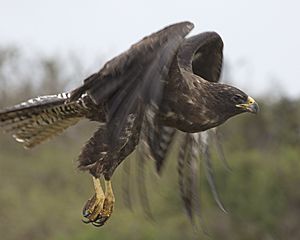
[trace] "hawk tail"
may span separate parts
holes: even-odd
[[[67,128],[75,124],[86,115],[87,108],[84,103],[83,99],[81,98],[76,101],[68,101],[70,97],[70,93],[63,93],[61,94],[44,96],[31,99],[27,101],[9,108],[0,111],[0,128],[3,128],[5,132],[11,133],[16,140],[22,143],[25,148],[31,148],[60,133]]]

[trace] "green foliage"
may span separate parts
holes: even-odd
[[[221,129],[225,152],[233,171],[228,173],[213,153],[215,174],[220,195],[228,210],[228,214],[223,213],[216,207],[202,169],[200,182],[202,214],[209,236],[200,231],[195,232],[184,212],[177,185],[176,162],[172,154],[161,177],[155,175],[153,164],[149,162],[147,166],[147,183],[151,207],[155,220],[148,220],[143,212],[137,195],[136,182],[136,164],[134,156],[126,160],[131,164],[131,179],[132,211],[125,207],[123,201],[123,190],[124,172],[121,167],[117,170],[113,180],[117,200],[114,214],[104,227],[98,229],[80,222],[82,206],[93,192],[90,176],[86,173],[79,172],[76,168],[76,159],[82,145],[90,136],[95,126],[85,122],[76,127],[70,129],[63,135],[30,151],[25,151],[9,136],[0,134],[0,231],[1,239],[11,240],[15,239],[74,240],[115,239],[192,239],[196,238],[207,239],[241,240],[264,239],[300,239],[299,223],[300,219],[300,191],[298,190],[300,182],[300,105],[299,101],[284,98],[276,102],[260,100],[261,112],[258,116],[244,114],[228,121]],[[27,75],[20,69],[14,77],[8,74],[13,64],[21,68],[23,64],[20,52],[14,49],[0,49],[0,59],[1,107],[6,106],[32,96],[55,92],[69,81],[60,64],[53,59],[37,59],[41,79],[37,84],[34,80],[26,81]],[[19,78],[18,85],[12,78]],[[64,81],[58,81],[63,77]]]

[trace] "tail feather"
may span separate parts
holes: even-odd
[[[55,123],[39,128],[35,128],[28,131],[28,129],[23,129],[12,135],[19,142],[23,143],[24,147],[27,148],[32,148],[37,145],[61,133],[66,129],[71,126],[76,124],[81,118],[73,118],[71,119],[67,119],[55,122]]]
[[[67,93],[62,93],[62,94],[46,96],[31,99],[25,102],[6,109],[0,112],[0,127],[4,129],[5,132],[11,133],[18,142],[22,142],[25,148],[31,148],[60,133],[67,128],[75,124],[87,114],[88,107],[87,109],[82,98],[76,101],[72,102],[67,101],[71,95]]]

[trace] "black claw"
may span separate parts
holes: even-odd
[[[91,224],[96,227],[100,227],[104,225],[107,220],[108,220],[109,216],[105,214],[104,215],[100,215],[104,213],[101,213],[101,212],[97,215],[95,219],[91,220],[90,217],[95,213],[97,213],[93,211],[98,211],[97,208],[97,206],[91,213],[90,206],[91,208],[91,203],[94,203],[95,199],[95,194],[91,199],[87,201],[83,208],[82,212],[84,219],[82,219],[82,222],[86,224]],[[102,207],[105,207],[105,203],[104,201],[104,206]]]
[[[88,217],[92,214],[87,212],[89,211],[86,210],[82,212],[84,213],[83,214],[85,218],[87,218],[87,219],[82,219],[81,219],[83,223],[88,224],[92,223],[91,224],[96,227],[100,227],[104,225],[105,223],[109,218],[109,216],[103,216],[99,215],[95,218],[97,219],[92,220],[88,219],[89,218]]]
[[[101,221],[102,217],[100,215],[94,222],[94,223],[99,224],[101,224],[102,220]]]
[[[92,225],[96,227],[100,227],[103,226],[108,219],[110,217],[106,216],[101,216],[99,215],[96,219],[92,221],[93,220],[86,219],[88,220],[82,219],[83,224],[84,223],[87,224],[91,223]]]
[[[101,225],[101,226],[105,224],[105,223],[108,219],[110,217],[106,216],[99,216],[99,218],[95,221],[96,223]]]
[[[87,219],[88,220],[82,219],[81,219],[83,223],[88,224],[92,222],[91,220]]]
[[[88,216],[90,214],[88,210],[88,206],[90,201],[89,199],[83,208],[82,213],[84,217]]]
[[[104,216],[98,215],[98,217],[94,220],[86,219],[88,220],[82,219],[83,224],[84,223],[87,224],[91,223],[92,225],[96,227],[100,227],[104,225],[107,220],[108,220],[109,216]]]
[[[89,199],[85,204],[82,211],[82,215],[87,218],[87,217],[91,215],[91,212],[89,210],[90,204],[93,198],[91,199]]]
[[[96,227],[100,227],[104,225],[104,223],[100,223],[92,222],[92,225]]]
[[[86,218],[90,215],[90,212],[87,210],[83,210],[83,217],[87,217]]]

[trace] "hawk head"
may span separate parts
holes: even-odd
[[[248,112],[256,114],[259,110],[259,107],[256,101],[251,97],[242,91],[232,86],[227,85],[223,84],[216,84],[218,89],[217,90],[214,95],[217,100],[216,102],[216,106],[221,114],[225,114],[226,117],[230,117],[244,112]]]

